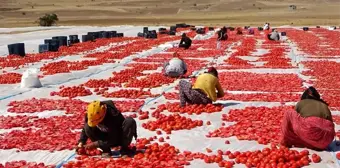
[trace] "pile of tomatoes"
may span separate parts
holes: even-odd
[[[1,74],[0,77],[0,84],[11,84],[20,83],[21,81],[21,79],[22,75],[18,73],[4,73],[6,74]]]
[[[189,118],[187,118],[178,114],[173,114],[175,115],[171,115],[165,116],[167,115],[162,115],[158,116],[156,121],[149,121],[145,123],[142,124],[142,127],[148,129],[152,131],[154,131],[157,129],[161,129],[167,133],[167,134],[171,134],[171,131],[176,130],[181,130],[185,129],[189,130],[193,128],[198,127],[203,125],[203,121],[201,120],[193,120]]]
[[[223,72],[219,74],[219,80],[224,89],[234,91],[255,91],[278,92],[298,92],[303,90],[302,85],[302,79],[300,79],[298,75],[292,74],[270,74],[272,73],[261,74],[246,72]]]
[[[107,92],[103,93],[103,96],[109,98],[109,97],[120,98],[128,98],[133,99],[144,98],[155,97],[159,95],[154,95],[149,91],[138,90],[130,89],[123,89],[125,90],[120,90],[112,92]]]
[[[73,86],[71,87],[67,87],[63,88],[58,92],[51,92],[50,95],[53,96],[57,95],[62,97],[66,97],[73,98],[79,96],[85,96],[92,95],[92,92],[88,89],[84,88],[86,87],[78,86]]]
[[[279,140],[281,135],[281,124],[283,117],[284,111],[293,110],[293,106],[280,106],[271,108],[265,107],[248,107],[244,109],[238,109],[232,110],[227,114],[222,114],[222,120],[230,122],[236,122],[235,124],[227,127],[223,127],[211,132],[206,136],[211,137],[220,137],[225,138],[235,136],[240,140],[255,140],[259,142],[257,143],[264,144],[273,143],[280,144]]]
[[[28,162],[23,160],[19,161],[6,162],[4,165],[0,164],[0,168],[23,168],[21,167],[30,168],[54,168],[57,166],[53,165],[46,165],[43,163]]]

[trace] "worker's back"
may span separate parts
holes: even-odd
[[[275,31],[271,33],[270,38],[273,40],[278,41],[280,37],[278,32]]]
[[[212,101],[216,101],[217,97],[216,90],[216,86],[218,82],[218,78],[213,75],[209,73],[205,73],[198,76],[196,82],[194,84],[193,89],[199,89],[203,91],[203,92],[207,94],[207,95]]]
[[[327,105],[324,103],[320,101],[312,99],[303,99],[305,100],[301,100],[296,106],[296,111],[303,117],[318,117],[332,121],[332,116],[330,111]]]
[[[185,62],[178,58],[172,58],[169,62],[169,63],[165,68],[165,69],[166,74],[177,73],[175,74],[183,75],[187,68]]]

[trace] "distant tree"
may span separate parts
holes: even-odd
[[[52,14],[46,14],[43,16],[39,18],[39,25],[42,26],[50,26],[54,25],[58,20],[59,22],[58,16],[54,13],[50,13]]]

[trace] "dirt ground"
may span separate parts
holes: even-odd
[[[296,26],[307,25],[329,25],[340,26],[340,0],[166,0],[68,0],[60,0],[56,1],[48,0],[0,0],[0,27],[14,27],[37,26],[36,20],[46,13],[56,13],[60,20],[57,25],[94,25],[98,26],[121,25],[172,25],[176,23],[184,23],[196,25],[206,25],[217,26],[224,25],[235,26],[240,25],[261,26],[266,22],[270,22],[273,26],[278,25],[291,25]],[[291,9],[289,5],[296,5],[296,9]]]

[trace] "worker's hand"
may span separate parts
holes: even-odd
[[[80,148],[84,146],[83,143],[80,142],[77,147]]]
[[[94,149],[99,147],[99,145],[98,141],[94,142],[93,142],[87,145],[85,145],[85,149],[90,150]]]
[[[77,151],[85,146],[80,142],[76,147],[75,150]]]

